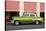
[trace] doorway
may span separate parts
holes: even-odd
[[[12,16],[19,16],[19,12],[6,12],[5,15],[6,22],[10,22],[12,18]]]

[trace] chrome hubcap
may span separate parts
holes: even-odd
[[[37,22],[36,20],[36,24],[39,24],[38,20]]]
[[[15,24],[18,25],[19,25],[19,22],[16,21]]]

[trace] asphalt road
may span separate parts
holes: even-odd
[[[9,23],[11,22],[7,22],[6,25],[6,30],[18,30],[29,29],[38,29],[46,27],[43,25],[45,24],[38,24],[40,25],[32,24],[25,24],[17,26],[12,24]]]

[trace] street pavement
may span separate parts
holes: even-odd
[[[35,25],[37,24],[22,24],[17,26],[10,23],[11,22],[6,22],[6,30],[18,30],[29,29],[42,29],[40,28],[44,29],[45,25],[43,24]]]

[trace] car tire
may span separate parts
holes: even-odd
[[[39,21],[34,22],[37,24],[39,24]]]
[[[15,21],[14,23],[15,25],[19,25],[19,21]]]

